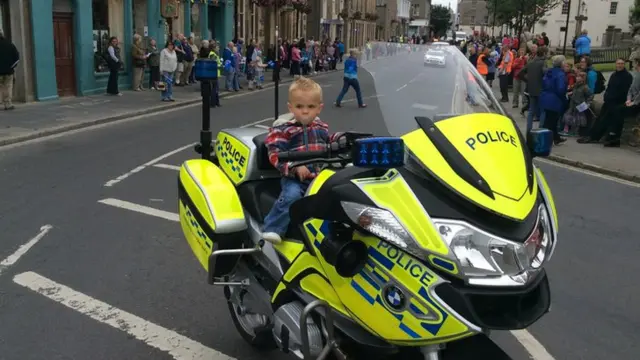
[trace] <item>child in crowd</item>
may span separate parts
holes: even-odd
[[[289,168],[290,163],[278,161],[278,153],[282,151],[313,151],[324,150],[328,144],[338,137],[340,133],[329,134],[328,125],[320,120],[318,116],[323,108],[323,101],[322,90],[319,84],[308,78],[300,77],[293,82],[289,89],[288,109],[293,114],[294,119],[283,124],[274,125],[270,130],[265,142],[268,149],[269,161],[282,173],[281,186],[281,194],[271,210],[265,218],[262,237],[266,241],[276,244],[281,242],[283,237],[286,233],[290,222],[289,209],[293,202],[302,198],[309,184],[320,170],[312,165]]]
[[[576,82],[576,72],[573,67],[573,65],[567,62],[566,64],[565,62],[564,68],[566,75],[568,87],[568,92],[571,92]]]
[[[568,93],[569,99],[569,104],[568,109],[564,115],[563,119],[564,123],[564,130],[561,135],[569,135],[573,136],[577,135],[578,131],[581,127],[587,126],[588,122],[588,116],[590,116],[590,106],[593,99],[593,94],[590,90],[587,84],[587,76],[585,72],[578,72],[576,75],[576,82],[572,90]]]

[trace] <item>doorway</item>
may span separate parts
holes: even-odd
[[[58,92],[58,96],[76,96],[76,83],[74,53],[73,24],[73,13],[61,13],[55,12],[53,15],[53,24],[54,46],[56,80]]]

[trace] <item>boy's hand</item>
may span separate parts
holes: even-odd
[[[301,166],[296,168],[295,172],[299,180],[302,181],[306,180],[309,176],[310,178],[311,173],[307,167],[305,166]]]

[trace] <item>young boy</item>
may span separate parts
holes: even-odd
[[[263,239],[275,244],[280,243],[287,230],[290,221],[289,209],[293,202],[302,198],[310,182],[317,175],[318,169],[313,166],[302,166],[289,169],[290,163],[278,161],[278,152],[283,151],[313,151],[322,150],[340,134],[329,135],[328,125],[320,120],[318,116],[323,108],[322,88],[316,82],[308,78],[300,77],[293,82],[289,89],[289,97],[288,108],[295,118],[283,124],[278,124],[271,128],[265,143],[267,147],[270,161],[282,174],[280,196],[265,219],[263,233]]]
[[[357,75],[358,71],[357,61],[357,57],[358,53],[357,50],[351,49],[349,58],[344,62],[344,70],[343,87],[335,103],[336,107],[341,107],[341,103],[344,97],[349,89],[349,87],[353,87],[356,94],[357,101],[360,108],[365,108],[367,105],[363,103],[361,91]]]

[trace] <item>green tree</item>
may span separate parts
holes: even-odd
[[[534,23],[538,21],[547,13],[563,3],[563,0],[488,0],[489,21],[488,25],[493,25],[495,15],[495,26],[501,26],[505,24],[513,24],[517,30],[526,31],[530,29]]]
[[[633,30],[634,34],[640,31],[640,0],[635,0],[633,6],[630,7],[629,19],[629,23],[632,30]]]
[[[445,35],[447,30],[451,29],[452,23],[451,19],[452,15],[450,11],[447,7],[440,5],[433,5],[431,9],[430,19],[430,23],[436,36],[440,36]]]

